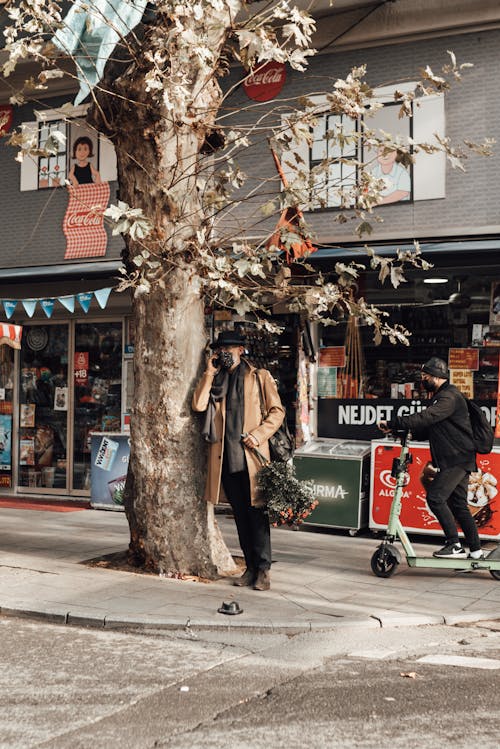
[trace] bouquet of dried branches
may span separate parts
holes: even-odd
[[[302,481],[297,478],[291,462],[269,462],[258,452],[262,465],[257,476],[259,493],[266,506],[272,526],[286,525],[300,525],[318,504],[314,496],[312,481]]]

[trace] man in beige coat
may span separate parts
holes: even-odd
[[[206,369],[194,392],[192,406],[195,411],[206,412],[203,434],[209,443],[209,453],[205,499],[215,504],[220,500],[221,485],[233,510],[240,544],[246,562],[246,572],[233,583],[240,586],[252,586],[256,590],[269,590],[270,583],[271,550],[269,520],[265,509],[259,501],[256,476],[261,465],[253,447],[269,459],[268,440],[282,424],[285,414],[274,379],[266,369],[258,370],[243,358],[245,340],[238,331],[222,331],[212,346],[217,356],[209,356]],[[262,407],[259,391],[259,381],[263,400]]]

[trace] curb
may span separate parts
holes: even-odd
[[[238,620],[228,617],[226,622],[200,619],[168,618],[149,616],[120,616],[89,612],[82,609],[67,610],[59,606],[35,609],[22,606],[0,606],[0,616],[4,617],[30,619],[48,623],[89,628],[113,630],[128,629],[177,631],[181,630],[185,633],[209,631],[218,631],[261,634],[286,634],[291,636],[313,632],[329,632],[347,628],[383,628],[442,625],[453,626],[492,620],[492,614],[483,612],[442,615],[429,615],[399,612],[390,610],[355,618],[349,617],[339,619],[332,623],[310,620],[303,623],[265,620]]]

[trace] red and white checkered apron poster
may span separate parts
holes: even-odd
[[[100,184],[83,184],[68,189],[69,201],[63,223],[63,229],[67,242],[64,259],[105,256],[107,247],[107,236],[103,222],[103,213],[108,205],[110,194],[109,182],[104,182]]]

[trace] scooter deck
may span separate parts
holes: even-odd
[[[416,557],[407,556],[407,563],[409,567],[422,568],[434,568],[460,570],[464,570],[468,569],[475,570],[500,570],[500,555],[492,559],[489,555],[481,559],[456,558]]]

